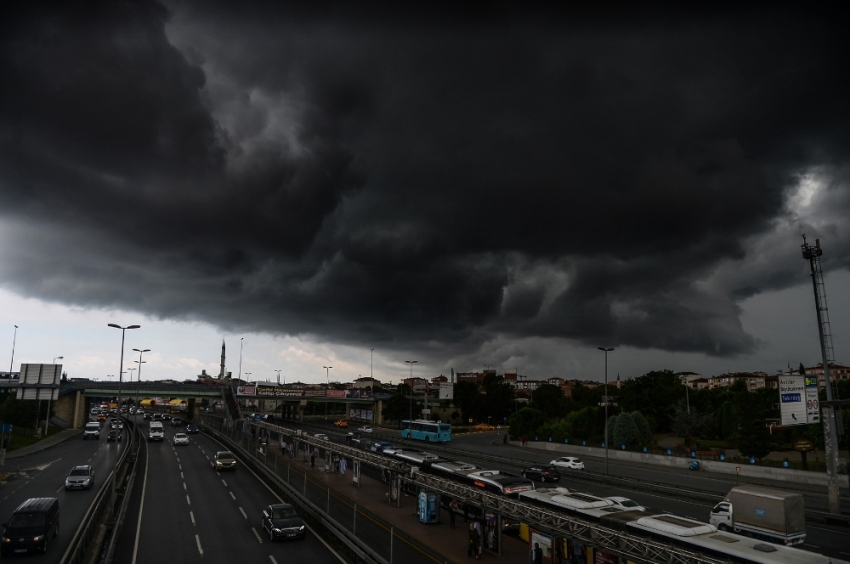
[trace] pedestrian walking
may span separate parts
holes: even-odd
[[[503,437],[503,444],[505,444],[506,446],[508,439],[508,435],[506,432]]]
[[[290,443],[288,449],[289,447],[289,455],[290,459],[293,459],[294,457],[294,443]]]
[[[482,552],[482,547],[484,538],[483,534],[483,530],[482,523],[480,515],[474,520],[473,524],[477,532],[478,542],[476,558],[478,558]]]
[[[449,504],[449,508],[450,528],[456,528],[455,521],[456,517],[456,513],[458,509],[458,504],[456,499],[452,498]]]
[[[311,449],[310,457],[310,461],[311,467],[315,467],[315,460],[317,455],[315,447],[312,451]]]
[[[341,475],[345,475],[347,468],[347,463],[344,457],[340,457],[339,462],[339,471]]]
[[[521,446],[524,447],[526,446],[526,440],[525,436],[522,436],[521,439]]]
[[[470,523],[468,533],[468,556],[473,556],[477,559],[479,559],[478,550],[480,536],[475,526],[475,523]]]

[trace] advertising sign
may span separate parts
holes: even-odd
[[[453,398],[453,384],[448,382],[440,382],[438,396],[440,400],[445,400],[443,399],[452,400]]]
[[[818,381],[817,376],[811,375],[804,376],[806,400],[807,420],[809,424],[820,422],[820,415],[818,391]]]
[[[58,386],[61,378],[62,370],[62,365],[48,364],[21,364],[20,377],[20,386],[17,391],[17,399],[21,399],[28,400],[32,399],[39,400],[58,400]]]
[[[534,529],[529,529],[530,539],[529,543],[532,550],[538,548],[542,550],[542,563],[546,564],[551,563],[553,558],[552,545],[552,537]],[[529,563],[533,555],[529,550]]]
[[[805,383],[803,375],[785,376],[779,376],[779,390],[780,400],[781,422],[781,426],[788,426],[803,425],[808,423]]]

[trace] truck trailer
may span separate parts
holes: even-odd
[[[787,545],[794,545],[804,543],[806,537],[803,495],[799,493],[758,486],[748,485],[733,487],[724,500],[714,507],[710,515],[710,523],[720,529],[751,536]]]

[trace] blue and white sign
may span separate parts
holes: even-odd
[[[811,375],[804,376],[806,400],[807,414],[807,422],[811,424],[820,422],[820,412],[818,390],[818,381],[817,376]]]
[[[779,377],[779,388],[781,419],[781,426],[787,426],[804,425],[808,423],[808,419],[806,399],[805,378],[803,375],[783,375]]]

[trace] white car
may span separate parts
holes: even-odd
[[[584,463],[579,459],[575,457],[561,457],[550,461],[549,465],[554,466],[561,468],[577,469],[579,470],[584,469]]]
[[[368,433],[372,433],[372,428],[369,426],[362,426],[357,429],[360,432]]]
[[[625,497],[614,496],[605,498],[613,502],[616,506],[627,510],[646,511],[645,507],[630,499]]]
[[[329,440],[329,438],[327,434],[321,433],[317,433],[313,435],[316,438],[325,440]]]
[[[180,445],[189,445],[189,440],[188,436],[184,433],[176,433],[173,439],[173,443],[175,446]]]

